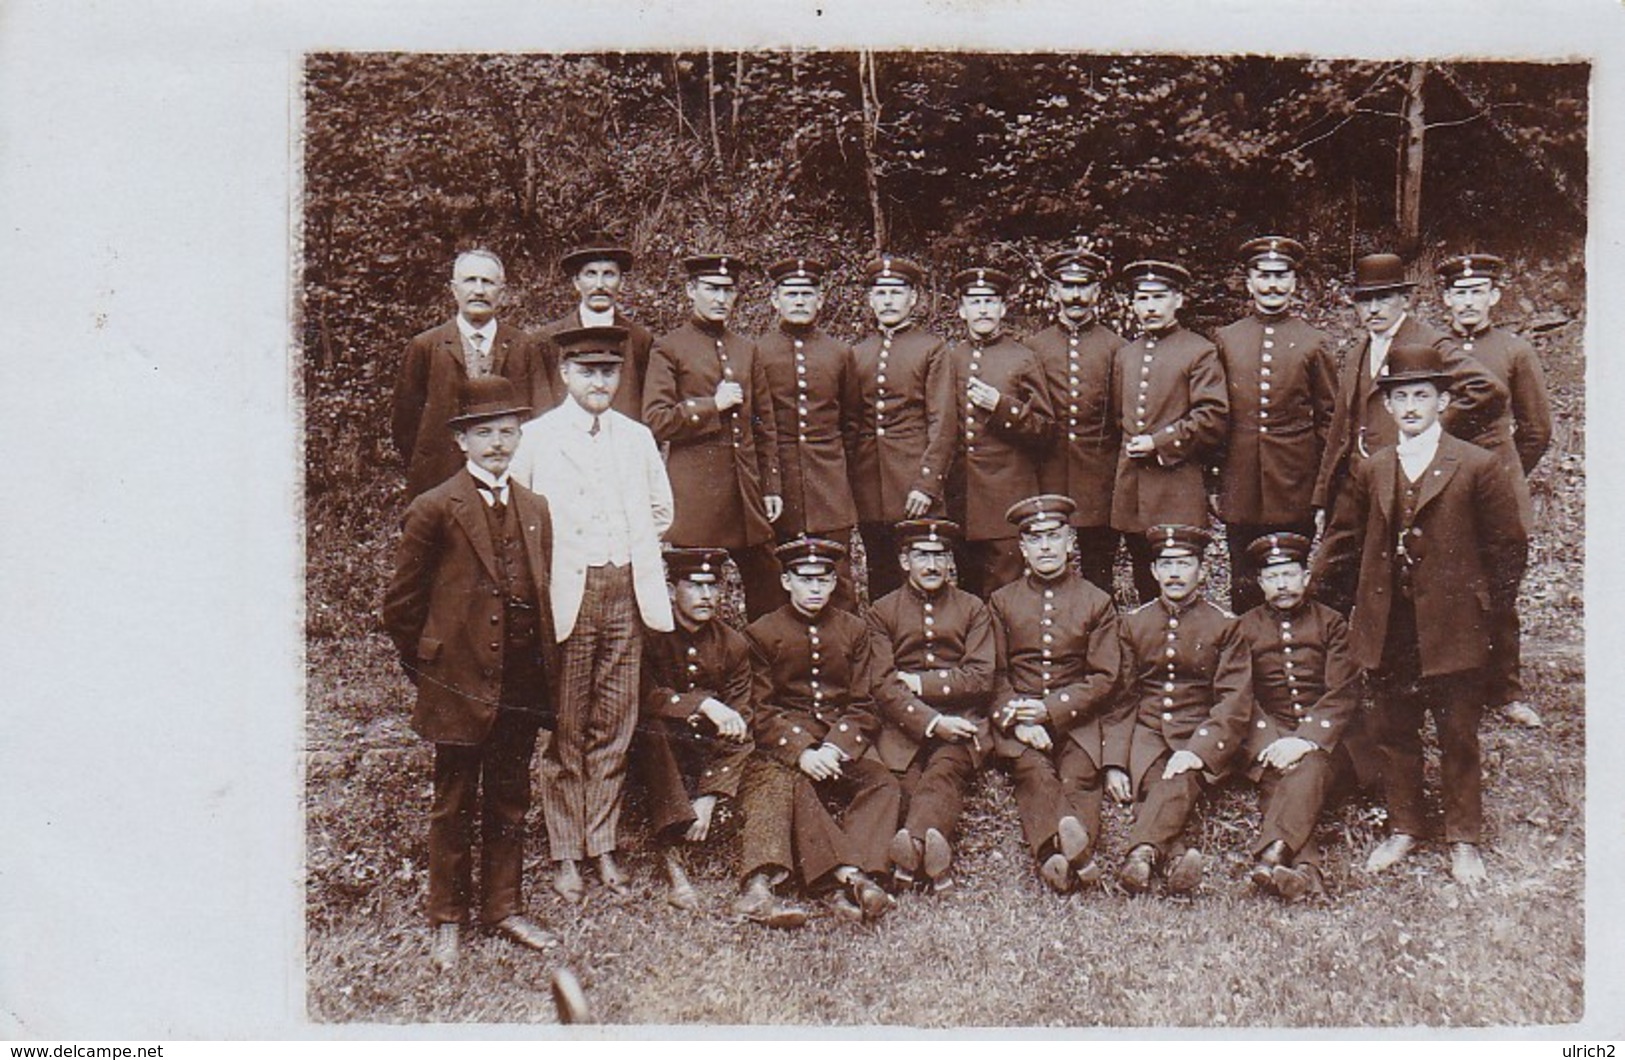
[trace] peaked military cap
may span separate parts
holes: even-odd
[[[963,535],[958,523],[943,518],[927,517],[897,522],[894,529],[900,548],[907,549],[925,545],[940,546],[940,550],[946,550]]]
[[[1291,563],[1306,565],[1311,547],[1311,540],[1303,535],[1287,532],[1263,534],[1248,544],[1247,553],[1254,565],[1261,569],[1274,564]]]
[[[1052,282],[1069,283],[1088,283],[1104,279],[1109,274],[1109,264],[1106,258],[1096,252],[1079,247],[1050,254],[1041,261],[1042,273]]]
[[[846,556],[847,549],[837,542],[817,537],[800,536],[776,547],[775,554],[786,572],[804,575],[815,575],[833,573],[837,562]]]
[[[1437,266],[1437,275],[1446,286],[1477,286],[1487,282],[1492,283],[1498,280],[1501,274],[1506,268],[1506,262],[1498,256],[1487,254],[1467,254],[1448,259]]]
[[[925,282],[926,273],[923,268],[911,260],[891,254],[883,254],[864,265],[863,278],[866,284],[870,286],[889,284],[919,286]]]
[[[1024,499],[1013,504],[1005,513],[1006,520],[1016,526],[1024,533],[1039,533],[1065,525],[1077,507],[1070,497],[1057,494],[1043,494]]]
[[[1277,235],[1266,235],[1251,239],[1243,243],[1237,251],[1241,261],[1248,266],[1278,271],[1295,270],[1301,265],[1306,256],[1304,245],[1294,239]]]
[[[614,325],[597,325],[564,330],[554,334],[553,340],[560,350],[561,360],[585,364],[620,364],[624,359],[624,345],[629,333],[626,328]]]
[[[1193,283],[1192,274],[1180,265],[1160,260],[1146,259],[1130,263],[1121,270],[1121,280],[1132,290],[1143,290],[1152,291],[1168,289],[1180,291]]]
[[[823,261],[810,258],[788,258],[770,265],[766,271],[775,284],[819,285],[828,269]]]
[[[705,278],[713,282],[720,280],[730,283],[736,282],[741,275],[750,268],[749,264],[740,258],[723,254],[704,254],[690,256],[684,259],[682,263],[689,279]]]
[[[1177,524],[1160,524],[1145,531],[1145,538],[1153,548],[1155,558],[1164,558],[1194,556],[1201,559],[1210,542],[1210,535],[1204,530],[1193,526]]]
[[[1003,298],[1015,284],[1014,278],[1009,274],[996,268],[987,266],[979,266],[962,270],[953,277],[953,286],[961,296],[973,293],[984,293],[974,289],[985,288],[989,292]]]
[[[684,548],[668,550],[664,555],[668,577],[672,581],[687,580],[699,583],[712,583],[721,580],[724,561],[728,558],[725,550],[706,548]]]

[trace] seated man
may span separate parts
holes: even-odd
[[[883,721],[876,747],[882,761],[898,776],[903,795],[903,825],[891,840],[892,874],[899,888],[912,886],[923,867],[924,883],[936,893],[951,888],[952,845],[966,789],[990,743],[984,714],[992,689],[995,654],[990,612],[981,600],[949,583],[953,545],[960,533],[957,524],[944,519],[928,518],[899,522],[893,531],[906,584],[877,601],[867,614],[878,681],[874,693]]]
[[[842,915],[873,921],[895,906],[894,900],[869,875],[886,869],[888,844],[897,824],[901,790],[888,768],[875,757],[865,757],[880,729],[872,698],[874,675],[868,628],[861,618],[828,605],[835,586],[837,562],[846,551],[841,544],[817,538],[799,538],[775,549],[784,571],[780,579],[791,601],[751,623],[745,632],[752,648],[753,698],[758,714],[757,747],[781,768],[796,771],[789,828],[798,870],[808,891],[842,889],[835,906]]]
[[[1138,800],[1118,881],[1133,894],[1148,891],[1154,868],[1164,865],[1168,892],[1187,895],[1201,883],[1203,858],[1195,847],[1170,858],[1205,782],[1218,779],[1241,745],[1252,699],[1251,662],[1235,618],[1201,597],[1208,533],[1193,526],[1159,525],[1146,531],[1159,597],[1124,616],[1119,625],[1124,652],[1125,709],[1116,715],[1106,735],[1107,791],[1120,802]]]
[[[1310,538],[1287,532],[1260,535],[1247,548],[1264,600],[1238,620],[1251,655],[1254,708],[1246,739],[1247,776],[1259,785],[1263,817],[1260,836],[1252,851],[1256,861],[1250,875],[1253,883],[1290,901],[1324,894],[1319,849],[1312,841],[1318,817],[1332,790],[1353,778],[1354,766],[1342,736],[1357,719],[1360,675],[1348,647],[1348,624],[1339,613],[1307,596]]]
[[[682,842],[701,843],[708,838],[720,801],[738,798],[752,756],[750,648],[743,636],[717,619],[725,551],[718,549],[677,549],[665,553],[677,628],[667,633],[649,632],[644,643],[642,712],[633,759],[641,773],[649,799],[649,813],[670,885],[668,903],[685,911],[698,907],[699,899],[684,870],[679,852]],[[748,919],[780,927],[801,926],[807,913],[773,896],[767,877],[774,869],[787,876],[790,859],[786,840],[778,857],[756,858],[755,852],[773,844],[762,823],[775,817],[772,792],[780,791],[779,816],[789,811],[790,786],[747,785],[740,801],[747,882],[735,909]]]
[[[1068,522],[1075,506],[1068,497],[1042,494],[1016,503],[1006,511],[1006,519],[1019,528],[1018,542],[1026,569],[1023,577],[995,591],[989,602],[994,621],[997,664],[994,701],[995,745],[998,755],[1010,761],[1024,836],[1037,861],[1042,879],[1059,894],[1069,891],[1075,882],[1092,886],[1101,876],[1093,853],[1099,837],[1101,812],[1102,716],[1115,704],[1120,680],[1120,651],[1116,616],[1110,596],[1073,570],[1070,560],[1076,529]]]

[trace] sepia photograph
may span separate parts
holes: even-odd
[[[1505,1028],[1578,1022],[1585,998],[1585,349],[1589,62],[777,48],[579,53],[311,52],[302,60],[297,341],[304,401],[306,1005],[314,1023],[564,1023],[949,1028]]]

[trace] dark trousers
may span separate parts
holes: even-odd
[[[1515,607],[1496,612],[1490,616],[1491,660],[1486,673],[1485,703],[1493,708],[1523,699],[1523,684],[1521,678],[1521,638],[1520,617]]]
[[[770,543],[728,550],[738,570],[744,594],[747,621],[751,621],[778,608],[789,600],[781,581],[781,569]]]
[[[1081,574],[1088,580],[1110,596],[1113,592],[1115,559],[1121,534],[1110,526],[1075,527],[1076,540]]]
[[[683,719],[651,718],[639,723],[630,758],[646,792],[651,825],[658,838],[669,843],[678,843],[694,821],[693,800],[703,796],[734,797],[753,747],[749,741],[736,742],[719,739],[708,724],[698,728]]]
[[[1247,548],[1253,540],[1268,533],[1291,532],[1313,540],[1315,527],[1312,518],[1306,522],[1287,524],[1225,524],[1231,575],[1230,606],[1232,613],[1239,616],[1265,600],[1258,582],[1259,569],[1247,556]]]
[[[893,524],[882,522],[863,522],[858,528],[866,556],[868,599],[871,604],[903,585],[905,578],[898,561],[899,549]]]
[[[1385,761],[1384,785],[1391,831],[1417,836],[1425,836],[1424,753],[1421,731],[1426,713],[1432,712],[1440,751],[1440,778],[1446,842],[1479,843],[1482,836],[1482,779],[1478,725],[1483,705],[1484,672],[1477,670],[1400,683],[1379,677],[1372,682],[1379,741]]]
[[[1263,821],[1259,836],[1252,852],[1255,857],[1274,841],[1281,841],[1294,853],[1290,863],[1321,864],[1321,850],[1312,840],[1322,809],[1338,785],[1352,783],[1353,765],[1347,752],[1340,745],[1331,753],[1318,749],[1307,753],[1285,772],[1266,767],[1258,778]]]
[[[480,919],[491,925],[523,911],[521,887],[525,820],[530,804],[530,767],[540,716],[534,712],[500,708],[489,736],[479,745],[435,744],[433,798],[429,827],[429,879],[428,912],[432,923],[463,923],[473,904],[472,853],[475,815],[479,816],[481,856]]]
[[[964,544],[965,565],[960,572],[960,586],[985,600],[996,590],[1021,578],[1025,566],[1016,537],[969,541]]]
[[[850,865],[875,874],[887,869],[889,841],[896,831],[901,794],[897,781],[885,765],[872,757],[844,763],[841,777],[816,783],[797,769],[792,811],[792,838],[798,870],[808,887],[815,887],[839,866]]]
[[[1151,571],[1156,550],[1141,532],[1124,533],[1124,539],[1132,562],[1133,580],[1139,604],[1145,604],[1157,598],[1161,589]]]
[[[1164,779],[1162,773],[1172,752],[1164,752],[1145,774],[1127,841],[1129,849],[1142,845],[1154,846],[1160,858],[1167,856],[1181,836],[1192,810],[1204,787],[1201,770],[1189,770],[1171,779]]]
[[[927,830],[934,828],[951,840],[954,836],[963,805],[965,792],[976,771],[968,744],[928,741],[917,753],[905,771],[897,776],[902,795],[900,807],[903,825],[915,839],[922,838]]]
[[[1087,831],[1092,846],[1097,842],[1100,830],[1102,799],[1102,774],[1092,759],[1074,740],[1062,735],[1056,738],[1056,747],[1047,753],[1025,746],[1010,764],[1023,836],[1035,858],[1044,859],[1054,852],[1059,820],[1066,816],[1075,816]]]

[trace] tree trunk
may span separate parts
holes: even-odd
[[[714,156],[720,168],[723,163],[723,155],[721,146],[716,105],[717,86],[715,76],[715,51],[707,50],[707,70],[706,79],[708,116]]]
[[[676,117],[676,136],[680,140],[682,136],[685,123],[682,95],[681,74],[679,63],[680,53],[673,53],[670,60],[673,82],[673,95]]]
[[[1422,63],[1413,63],[1407,73],[1401,110],[1402,122],[1396,183],[1396,217],[1401,253],[1408,255],[1414,252],[1420,243],[1421,226],[1420,222],[1425,140],[1425,122],[1423,92],[1428,68]]]
[[[872,215],[874,250],[878,254],[886,250],[889,242],[888,225],[880,190],[879,164],[876,153],[881,108],[878,95],[874,56],[870,51],[859,51],[858,67],[862,116],[862,137],[865,160],[865,175]]]

